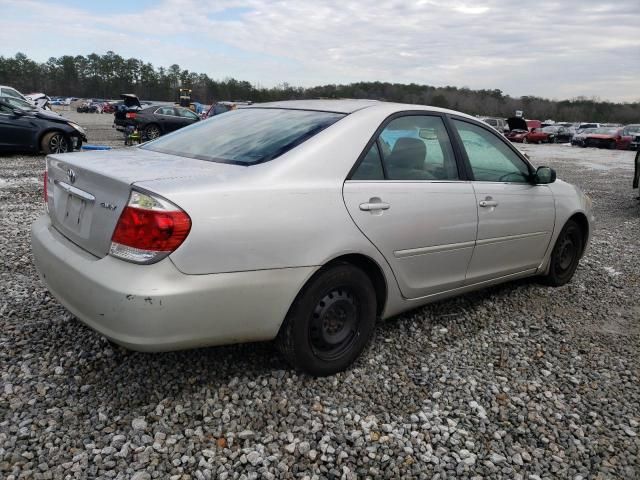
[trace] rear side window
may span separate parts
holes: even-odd
[[[146,144],[141,147],[148,150],[221,163],[230,163],[244,165],[251,165],[268,161],[278,157],[312,137],[345,116],[344,114],[329,112],[260,108],[249,108],[229,111],[226,115],[213,116],[205,122],[197,122],[190,126]]]
[[[158,109],[154,112],[157,114],[171,116],[175,116],[175,112],[174,108],[170,107],[163,107]]]

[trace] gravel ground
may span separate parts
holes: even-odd
[[[533,163],[556,167],[559,177],[578,184],[592,196],[599,227],[572,283],[554,290],[530,280],[507,284],[416,310],[379,325],[376,341],[352,370],[329,378],[315,379],[290,371],[270,344],[252,344],[159,354],[128,353],[111,347],[104,338],[80,324],[46,292],[33,267],[29,245],[29,225],[41,211],[42,156],[0,156],[0,359],[0,478],[232,479],[281,478],[484,478],[535,479],[640,478],[640,413],[640,261],[640,205],[630,187],[633,153],[527,144]],[[111,115],[67,114],[88,128],[90,143],[120,145],[120,137],[110,129]]]

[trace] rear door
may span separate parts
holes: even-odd
[[[408,113],[397,116],[385,122],[371,141],[360,161],[345,183],[343,191],[345,203],[355,223],[385,257],[393,270],[403,295],[407,298],[416,298],[463,286],[467,268],[473,252],[477,225],[477,210],[474,192],[470,182],[461,180],[452,144],[443,117],[436,115]]]
[[[478,209],[478,228],[476,244],[467,275],[467,285],[537,268],[541,263],[552,236],[555,220],[555,206],[553,194],[547,185],[535,185],[530,183],[531,168],[511,147],[508,143],[489,129],[462,119],[453,119],[452,123],[461,141],[473,182]]]

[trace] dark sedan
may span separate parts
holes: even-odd
[[[572,131],[568,128],[563,126],[557,125],[553,125],[549,126],[543,127],[542,132],[549,134],[552,139],[550,142],[557,143],[567,143],[572,141],[573,135]]]
[[[52,153],[62,153],[69,152],[74,149],[80,149],[82,142],[87,140],[86,133],[82,127],[54,113],[36,108],[27,109],[14,106],[4,98],[0,98],[0,151],[16,151],[37,153],[41,151],[47,154]]]
[[[151,140],[163,135],[194,123],[200,120],[199,116],[189,109],[184,107],[164,106],[154,106],[135,111],[129,111],[125,113],[124,118],[115,118],[116,125],[124,129],[129,126],[137,128],[145,139]]]

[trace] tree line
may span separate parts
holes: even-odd
[[[522,110],[527,118],[550,119],[569,121],[589,121],[629,123],[640,123],[640,100],[632,103],[616,103],[581,97],[559,101],[532,96],[512,97],[497,89],[474,90],[464,87],[436,87],[427,85],[380,82],[360,82],[344,85],[335,84],[310,87],[297,87],[284,83],[272,88],[267,88],[232,78],[216,80],[205,74],[193,72],[174,64],[169,67],[155,67],[150,63],[134,58],[125,58],[109,50],[104,56],[96,54],[54,57],[42,63],[31,60],[24,53],[18,53],[13,57],[0,56],[0,84],[10,85],[23,92],[44,92],[51,96],[73,96],[83,98],[119,98],[120,93],[134,93],[142,99],[161,101],[176,101],[179,87],[192,88],[192,99],[207,104],[221,100],[250,100],[254,102],[317,98],[362,98],[445,107],[471,114],[505,117],[513,116],[515,110]]]

